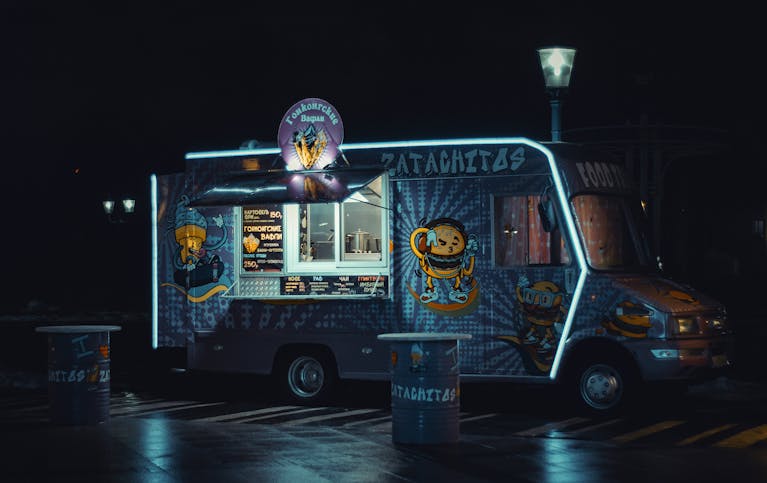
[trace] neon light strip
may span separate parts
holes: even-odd
[[[524,144],[539,150],[546,155],[560,202],[562,215],[565,220],[580,271],[563,331],[552,366],[549,376],[552,380],[556,379],[564,349],[564,343],[569,335],[586,278],[588,270],[584,254],[565,192],[557,164],[551,151],[541,144],[526,138],[516,137],[509,138],[483,138],[379,142],[346,144],[339,146],[342,151],[362,149],[406,148],[411,147],[435,146],[513,144]],[[235,150],[211,152],[188,153],[185,159],[196,159],[250,155],[280,154],[280,148],[263,148],[251,150]]]
[[[152,174],[150,178],[151,234],[152,245],[151,252],[151,270],[152,274],[151,291],[151,295],[152,299],[151,304],[151,342],[153,350],[158,348],[158,318],[159,314],[158,305],[158,275],[158,249],[157,216],[158,212],[157,205],[157,180],[156,175]]]
[[[524,144],[537,148],[542,145],[525,138],[517,137],[511,138],[477,138],[455,139],[429,140],[401,141],[360,143],[342,144],[339,148],[343,151],[367,149],[404,148],[411,147],[434,146],[505,144],[513,143]],[[258,155],[279,154],[280,148],[259,148],[259,149],[200,152],[187,153],[185,159],[199,159],[225,157]]]
[[[188,153],[185,155],[185,159],[193,159],[216,158],[221,157],[244,156],[253,156],[271,154],[280,154],[280,148],[260,148],[258,149],[228,150],[224,151],[201,152],[193,153]]]
[[[545,146],[532,142],[528,145],[534,146],[545,154],[548,159],[552,176],[560,202],[561,212],[566,223],[580,271],[561,337],[557,349],[549,376],[552,381],[556,379],[564,350],[565,342],[569,336],[571,328],[579,302],[587,274],[588,267],[572,214],[556,162],[552,153]]]

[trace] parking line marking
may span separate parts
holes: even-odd
[[[479,420],[488,418],[493,417],[498,415],[498,413],[487,413],[489,414],[480,415],[466,418],[460,419],[460,423]]]
[[[624,419],[618,418],[587,426],[578,429],[565,432],[561,432],[560,434],[566,437],[570,436],[574,436],[582,433],[594,430],[614,424],[623,420]]]
[[[131,407],[139,407],[142,405],[159,402],[164,400],[162,398],[157,398],[159,399],[138,400],[129,401],[125,402],[110,402],[110,407],[114,409],[120,408]]]
[[[380,424],[375,424],[374,426],[390,423],[392,416],[390,413],[389,415],[368,419],[364,419],[362,420],[349,422],[343,425],[343,427],[351,427],[366,424],[378,423]],[[381,424],[380,422],[385,422]]]
[[[743,431],[725,439],[713,445],[717,447],[740,448],[744,448],[752,445],[760,441],[767,439],[767,425],[761,425],[756,427]]]
[[[721,432],[736,426],[736,424],[725,424],[720,426],[719,426],[700,433],[689,437],[682,440],[675,444],[678,446],[688,445],[707,437]]]
[[[117,416],[141,412],[145,414],[149,414],[151,410],[156,410],[169,408],[171,407],[188,405],[198,403],[195,401],[172,401],[168,402],[164,402],[152,404],[140,405],[110,410],[110,416]]]
[[[580,423],[589,421],[589,418],[575,417],[560,421],[544,424],[544,425],[521,431],[514,433],[515,436],[532,436],[534,437],[552,430],[560,429]]]
[[[128,414],[126,415],[133,416],[140,416],[152,414],[173,412],[212,406],[225,404],[227,403],[223,401],[221,402],[205,403],[201,403],[179,406],[162,409],[159,409],[147,411],[140,411]]]
[[[291,409],[297,409],[299,406],[279,406],[277,407],[270,407],[254,410],[231,413],[194,419],[191,421],[204,422],[220,422],[253,416],[268,414]]]
[[[270,414],[253,418],[239,419],[235,422],[240,423],[246,423],[256,421],[264,420],[287,415],[299,414],[309,412],[329,409],[326,407],[309,407],[311,408],[298,409],[293,411],[281,412],[277,414]]]
[[[684,420],[669,420],[657,423],[638,430],[614,437],[610,440],[619,443],[626,443],[666,430],[684,423]]]
[[[335,413],[308,417],[294,420],[290,420],[280,424],[289,426],[304,424],[313,422],[322,421],[357,415],[361,414],[365,414],[378,411],[378,409],[357,409],[359,410],[345,411]]]

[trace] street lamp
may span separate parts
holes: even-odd
[[[125,215],[130,215],[134,213],[135,209],[135,199],[128,197],[122,198],[119,208],[114,201],[110,197],[102,202],[103,209],[110,223],[122,223],[126,221]]]
[[[537,49],[547,91],[550,97],[551,115],[551,140],[555,142],[561,141],[561,117],[560,113],[561,99],[569,86],[570,78],[574,65],[574,60],[576,49],[564,47],[550,47]]]

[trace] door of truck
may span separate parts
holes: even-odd
[[[572,274],[574,270],[570,255],[570,242],[562,233],[551,176],[546,173],[527,176],[507,176],[482,179],[482,192],[488,208],[488,230],[490,241],[486,256],[488,263],[488,275],[482,274],[485,290],[491,302],[485,322],[488,332],[486,374],[497,376],[548,376],[552,368],[558,345],[562,335],[572,291]]]

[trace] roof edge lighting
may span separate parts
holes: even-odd
[[[343,144],[339,147],[341,151],[346,151],[364,149],[377,149],[434,146],[475,145],[505,144],[516,143],[527,144],[531,146],[542,146],[538,143],[523,137],[497,137],[493,138],[469,138],[413,140],[378,142],[368,142]],[[262,148],[260,149],[228,150],[203,152],[190,152],[185,155],[185,159],[199,159],[244,156],[265,155],[272,154],[276,155],[280,153],[279,148]]]

